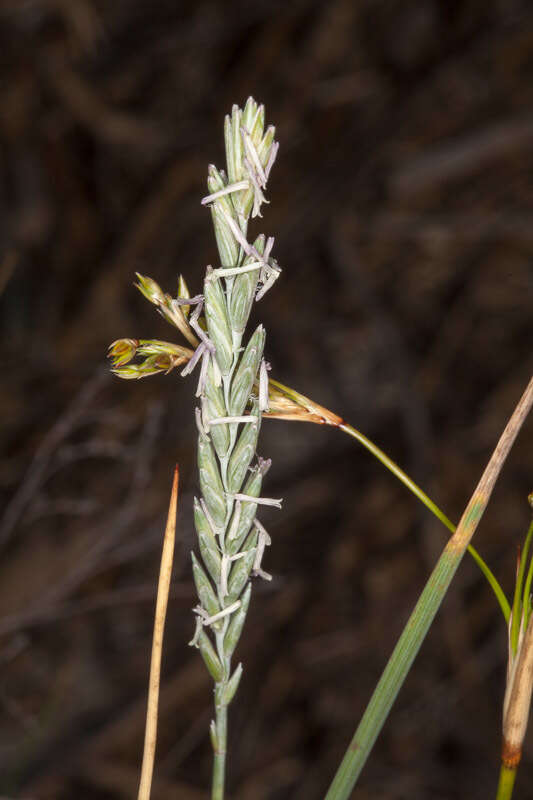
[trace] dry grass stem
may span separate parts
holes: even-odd
[[[149,685],[145,733],[143,757],[140,782],[138,794],[138,800],[149,800],[151,789],[156,745],[162,649],[167,608],[171,580],[175,539],[179,476],[179,469],[176,465],[163,544],[158,586],[151,657]]]

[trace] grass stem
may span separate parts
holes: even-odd
[[[212,789],[212,800],[224,800],[225,769],[227,742],[227,705],[217,705],[216,710],[216,729],[217,745],[214,754]]]
[[[339,416],[293,389],[271,378],[269,382],[270,388],[270,409],[266,416],[274,418],[297,421],[305,421],[317,424],[325,424],[340,430],[361,444],[376,458],[426,506],[447,529],[453,533],[456,527],[444,513],[414,481],[372,441],[352,425],[348,424]],[[508,624],[510,615],[510,606],[504,592],[493,573],[481,556],[473,547],[469,546],[468,551],[486,578],[494,593],[502,611],[506,624]]]
[[[166,528],[164,537],[159,577],[152,646],[144,746],[140,783],[138,794],[138,800],[149,800],[150,796],[156,745],[161,662],[164,631],[170,585],[171,581],[175,536],[178,495],[179,469],[176,465],[174,476]]]
[[[500,772],[498,787],[497,791],[496,800],[510,800],[512,797],[515,780],[517,771],[516,767],[508,767],[502,764]]]
[[[358,430],[349,424],[343,422],[337,426],[342,431],[356,440],[376,458],[410,491],[421,501],[448,530],[454,533],[457,528],[438,506],[431,499],[409,476],[372,441]],[[510,605],[499,583],[487,564],[475,548],[469,544],[467,549],[487,580],[495,595],[507,625],[510,615]]]

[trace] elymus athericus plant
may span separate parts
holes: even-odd
[[[271,463],[256,454],[261,421],[265,416],[331,425],[359,442],[417,497],[452,534],[424,588],[386,666],[327,793],[326,800],[348,799],[465,553],[469,552],[487,579],[510,630],[509,674],[504,706],[504,744],[497,800],[511,799],[529,712],[533,683],[533,620],[529,596],[533,573],[533,562],[525,578],[525,557],[533,539],[533,528],[529,532],[512,608],[492,571],[470,543],[490,498],[500,470],[533,403],[533,378],[517,405],[457,527],[402,469],[361,432],[307,397],[268,377],[269,366],[264,358],[265,332],[261,324],[247,338],[246,329],[252,305],[270,289],[281,271],[271,254],[274,240],[261,234],[251,244],[248,240],[249,217],[259,216],[267,181],[277,153],[273,127],[264,127],[264,109],[250,97],[242,111],[236,105],[224,121],[227,172],[208,167],[208,194],[201,202],[211,209],[220,263],[207,267],[202,294],[191,297],[183,277],[179,278],[177,298],[163,292],[155,280],[138,274],[138,288],[183,335],[189,346],[156,340],[120,339],[109,347],[114,373],[123,378],[135,379],[180,368],[183,376],[198,370],[196,413],[200,497],[194,499],[194,517],[200,556],[192,555],[192,568],[199,601],[194,610],[197,619],[191,645],[198,648],[215,683],[215,717],[210,727],[214,756],[212,799],[224,800],[228,708],[239,685],[243,666],[232,661],[250,603],[252,578],[271,579],[262,566],[263,553],[271,540],[257,516],[260,505],[281,506],[281,500],[261,496],[262,482]],[[157,715],[157,694],[164,614],[169,577],[177,501],[177,476],[176,472],[164,548],[157,604],[144,755],[139,800],[149,800]]]
[[[265,330],[260,323],[247,339],[245,333],[252,307],[272,286],[281,271],[271,254],[275,239],[260,235],[251,243],[246,239],[250,217],[260,216],[267,181],[278,150],[274,126],[265,127],[265,108],[249,98],[243,110],[234,106],[224,125],[227,171],[209,166],[207,184],[209,193],[201,202],[211,209],[220,265],[207,267],[202,293],[191,298],[184,280],[180,278],[177,298],[171,298],[150,278],[138,275],[138,288],[185,337],[193,349],[155,340],[119,340],[110,347],[115,373],[123,378],[138,378],[184,365],[182,376],[198,370],[196,422],[198,433],[198,465],[201,496],[194,499],[194,519],[198,539],[199,557],[192,552],[192,569],[199,600],[194,610],[196,618],[194,635],[190,644],[198,648],[215,683],[215,718],[209,727],[214,754],[213,798],[223,798],[227,731],[227,709],[237,691],[243,668],[231,662],[247,616],[253,577],[272,579],[262,566],[262,557],[271,539],[257,516],[260,505],[281,507],[281,500],[261,496],[263,479],[271,464],[256,454],[263,413],[269,409],[268,369],[264,356]],[[144,357],[140,364],[129,363],[135,354]]]

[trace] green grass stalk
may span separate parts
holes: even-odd
[[[501,767],[497,792],[496,800],[511,800],[513,792],[516,777],[517,769],[516,767],[509,767],[502,765]]]
[[[395,476],[413,495],[417,497],[446,528],[454,534],[456,527],[444,513],[424,491],[391,459],[376,445],[367,437],[351,425],[344,422],[338,426],[340,430],[353,438],[361,444]],[[504,617],[506,624],[508,624],[510,615],[510,605],[502,588],[491,570],[479,553],[472,545],[468,545],[467,550],[483,573],[494,593]]]
[[[212,779],[212,800],[223,800],[224,796],[225,774],[227,739],[227,705],[216,706],[217,747],[214,751],[214,757]]]
[[[454,533],[445,547],[405,627],[358,726],[326,796],[326,800],[348,800],[376,740],[440,606],[488,503],[498,476],[516,437],[533,403],[533,383],[532,379],[512,415]]]
[[[304,395],[274,379],[270,379],[270,390],[271,408],[266,416],[287,420],[311,422],[317,424],[325,424],[338,429],[345,433],[359,443],[387,468],[400,482],[420,500],[449,531],[454,532],[457,528],[429,496],[388,456],[373,442],[360,431],[337,415],[316,403]],[[487,564],[475,548],[469,544],[467,549],[489,583],[497,600],[507,625],[510,617],[510,605],[502,588]]]

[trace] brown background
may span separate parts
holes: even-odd
[[[265,103],[281,144],[259,230],[277,236],[274,253],[284,269],[280,280],[253,312],[268,327],[267,350],[275,376],[338,412],[381,444],[457,520],[531,372],[533,272],[533,12],[527,0],[267,2],[216,3],[205,0],[4,0],[0,7],[1,222],[2,444],[0,487],[5,502],[0,537],[0,790],[7,798],[116,800],[135,796],[140,760],[155,584],[173,464],[182,468],[182,492],[172,600],[169,612],[154,800],[204,798],[209,781],[211,688],[199,655],[186,647],[193,629],[189,550],[195,545],[190,512],[196,484],[193,381],[173,375],[131,384],[110,377],[104,363],[107,343],[121,336],[177,338],[130,284],[137,269],[174,292],[179,271],[197,293],[206,264],[217,259],[209,215],[200,205],[208,162],[222,166],[222,115],[251,94]],[[230,796],[240,800],[321,798],[387,659],[446,537],[443,528],[366,453],[334,430],[272,421],[263,425],[261,453],[274,459],[264,491],[284,498],[284,510],[262,515],[274,541],[264,563],[276,580],[257,587],[239,653],[246,670],[230,715]],[[466,559],[361,778],[356,798],[487,798],[495,791],[506,656],[505,629],[489,588]],[[532,427],[529,421],[512,453],[475,540],[510,594],[517,546],[529,522]],[[533,795],[533,747],[528,742],[516,797]]]

